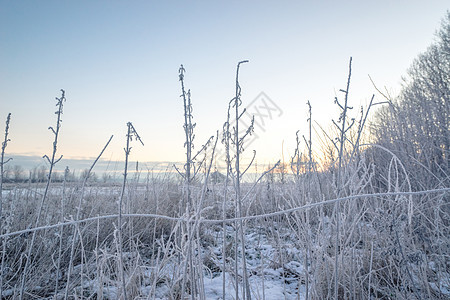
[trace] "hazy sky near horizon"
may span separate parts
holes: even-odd
[[[66,158],[88,158],[97,156],[111,134],[115,136],[103,158],[116,160],[123,159],[127,121],[131,121],[144,141],[145,147],[134,142],[131,159],[142,161],[182,161],[184,153],[183,110],[178,72],[181,63],[186,68],[185,83],[192,93],[194,119],[197,124],[195,145],[198,149],[209,136],[222,128],[229,100],[234,96],[235,73],[237,61],[248,59],[249,63],[242,66],[240,76],[243,105],[257,104],[266,116],[259,119],[255,134],[259,137],[249,146],[248,152],[256,148],[258,161],[266,163],[280,158],[283,146],[285,158],[294,152],[296,130],[306,135],[307,100],[311,101],[314,120],[326,127],[332,118],[337,119],[339,112],[332,100],[346,84],[349,56],[353,56],[353,64],[350,100],[355,117],[361,105],[365,105],[375,92],[367,75],[371,76],[379,87],[385,87],[395,95],[400,89],[401,78],[414,59],[430,45],[445,13],[450,7],[447,1],[156,1],[0,1],[0,117],[2,133],[7,115],[11,111],[10,139],[7,150],[8,156],[51,154],[53,137],[47,127],[55,125],[56,97],[60,96],[60,89],[66,89],[66,99],[58,151]],[[259,97],[252,102],[262,91],[274,109],[270,119]]]

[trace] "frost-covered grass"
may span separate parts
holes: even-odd
[[[332,133],[323,132],[322,159],[315,158],[312,149],[312,107],[308,101],[309,138],[302,141],[297,133],[297,147],[289,163],[277,163],[254,176],[247,174],[256,156],[256,151],[247,166],[243,158],[247,140],[254,130],[254,118],[248,128],[239,128],[240,119],[244,114],[238,77],[240,65],[249,61],[240,61],[237,67],[235,96],[228,104],[227,117],[220,137],[219,131],[194,152],[194,135],[193,109],[190,91],[185,89],[183,64],[179,70],[183,101],[186,160],[185,165],[172,168],[175,176],[157,175],[140,171],[127,177],[127,162],[124,167],[123,185],[89,182],[90,172],[108,144],[104,148],[81,182],[64,180],[60,183],[52,182],[52,168],[60,160],[55,158],[63,98],[57,99],[60,103],[56,131],[50,127],[55,137],[51,159],[46,155],[50,168],[46,183],[3,184],[4,153],[8,139],[8,122],[2,149],[1,162],[0,208],[1,268],[0,294],[5,298],[16,299],[321,299],[450,299],[450,190],[445,165],[439,166],[439,174],[423,164],[405,164],[399,153],[379,144],[363,144],[365,123],[373,104],[374,95],[366,109],[362,109],[358,121],[350,115],[348,100],[351,71],[351,58],[346,90],[342,89],[343,99],[335,99],[339,115]],[[220,139],[225,149],[224,174],[212,173],[216,146]],[[129,122],[124,156],[127,161],[131,151],[130,142],[143,141]],[[244,181],[244,175],[255,180]]]
[[[397,195],[357,198],[341,202],[341,228],[339,256],[340,265],[339,292],[343,299],[359,299],[371,297],[383,298],[414,299],[416,294],[435,299],[446,299],[450,288],[448,203],[448,191],[421,195]],[[332,203],[312,207],[269,217],[270,213],[298,207],[333,198],[332,177],[326,172],[314,177],[303,176],[284,183],[266,180],[255,187],[245,202],[245,216],[261,215],[261,217],[244,222],[246,247],[245,253],[252,299],[305,299],[307,287],[309,299],[333,299],[335,218]],[[61,267],[57,272],[60,227],[38,231],[26,285],[27,298],[36,297],[46,299],[63,298],[67,282],[67,270],[73,227],[78,235],[73,260],[74,267],[69,284],[69,298],[93,298],[114,299],[119,297],[121,286],[117,271],[118,261],[115,236],[117,217],[63,226]],[[178,264],[183,256],[179,232],[181,222],[147,217],[125,218],[123,230],[124,267],[128,294],[132,299],[177,299],[180,295],[180,285],[187,271]],[[178,205],[182,192],[182,184],[155,179],[145,183],[129,181],[125,198],[127,213],[160,215],[178,217]],[[200,247],[195,249],[195,260],[202,268],[202,296],[208,299],[222,299],[223,293],[222,224],[200,223],[198,241]],[[4,192],[5,230],[10,233],[32,227],[35,216],[35,204],[39,199],[40,185],[17,186]],[[27,245],[31,237],[30,232],[4,238],[7,246],[3,292],[4,296],[17,296]],[[86,189],[80,219],[115,214],[120,188],[111,184],[110,188],[93,184]],[[236,225],[229,221],[226,227],[226,248],[225,291],[226,299],[235,299],[235,273]],[[201,218],[220,220],[223,196],[223,184],[210,184]],[[50,189],[42,226],[60,223],[62,185],[57,185]],[[71,221],[76,211],[80,185],[72,182],[65,187],[64,220]],[[348,195],[367,194],[369,184],[354,185],[348,183]],[[226,205],[228,217],[234,217],[232,200]],[[238,246],[238,272],[242,272],[240,250]],[[202,189],[193,187],[193,197],[199,197]],[[306,183],[311,187],[311,192],[303,188]],[[252,186],[243,184],[244,192]],[[241,296],[242,282],[238,281]],[[54,290],[58,279],[58,291]]]

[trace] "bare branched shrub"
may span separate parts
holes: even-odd
[[[390,104],[377,112],[377,116],[371,126],[375,142],[393,151],[404,163],[410,174],[414,190],[450,186],[450,74],[450,18],[450,12],[447,12],[440,29],[437,33],[436,40],[425,52],[418,56],[412,64],[404,80],[403,88],[398,97],[392,98],[387,93],[382,94]],[[380,167],[386,167],[387,161],[380,157],[383,153],[374,149],[373,154],[379,162]]]

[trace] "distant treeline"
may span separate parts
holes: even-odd
[[[13,165],[5,165],[3,181],[6,183],[43,182],[47,181],[48,172],[48,168],[42,165],[28,170],[17,164]],[[65,180],[71,182],[78,181],[85,178],[88,171],[87,169],[81,171],[73,170],[66,169],[66,171],[54,171],[52,174],[52,182],[62,182]],[[92,172],[91,173],[88,180],[95,182],[110,181],[114,179],[116,173],[104,173],[99,177],[96,173]]]

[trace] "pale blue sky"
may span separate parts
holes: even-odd
[[[111,134],[116,135],[104,158],[122,159],[126,122],[132,121],[145,143],[145,147],[135,145],[131,158],[143,161],[178,161],[183,159],[183,110],[178,79],[178,69],[181,62],[186,68],[186,84],[192,91],[195,120],[197,124],[196,146],[200,146],[206,138],[222,127],[225,120],[227,103],[233,96],[236,62],[247,58],[250,62],[242,67],[241,82],[244,106],[249,103],[263,90],[283,111],[282,116],[267,120],[264,131],[257,132],[259,138],[249,148],[257,150],[259,162],[274,161],[280,157],[283,140],[286,157],[293,152],[296,131],[306,134],[306,101],[310,100],[313,107],[313,119],[326,126],[339,113],[333,105],[334,92],[345,87],[349,57],[353,55],[353,75],[350,100],[355,107],[365,103],[374,92],[367,75],[371,75],[380,87],[385,86],[395,94],[399,89],[402,76],[415,57],[431,43],[445,13],[450,7],[446,1],[179,1],[0,1],[0,114],[2,129],[8,112],[12,113],[9,150],[10,155],[19,154],[42,155],[50,152],[52,137],[47,128],[54,125],[55,97],[60,95],[59,89],[66,89],[66,100],[58,152],[68,158],[95,157]]]

